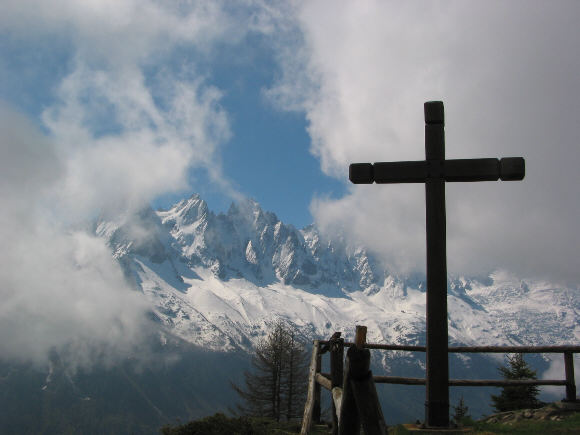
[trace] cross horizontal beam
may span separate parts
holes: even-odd
[[[440,160],[412,161],[367,163],[354,163],[349,166],[349,180],[355,184],[370,184],[374,182],[378,184],[411,183],[422,183],[431,178],[442,178],[448,182],[462,182],[495,181],[499,179],[503,181],[511,181],[522,180],[525,175],[525,160],[520,157],[509,157],[500,159],[494,158],[470,159]]]

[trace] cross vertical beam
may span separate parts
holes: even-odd
[[[427,102],[424,107],[425,113],[425,151],[428,173],[425,182],[426,204],[426,272],[427,282],[426,309],[426,327],[427,331],[426,344],[426,390],[425,419],[428,426],[445,427],[449,425],[449,397],[447,297],[446,231],[445,182],[443,169],[445,157],[444,118],[443,102]]]

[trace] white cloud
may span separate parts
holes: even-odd
[[[575,259],[580,240],[576,222],[580,212],[577,189],[580,179],[576,167],[580,160],[580,131],[576,128],[580,97],[577,72],[580,68],[580,56],[575,48],[580,32],[574,19],[580,9],[576,2],[549,4],[542,2],[441,2],[403,3],[370,1],[353,3],[319,1],[301,2],[295,17],[304,39],[292,41],[294,56],[286,55],[281,64],[287,72],[270,92],[283,107],[305,110],[312,140],[311,152],[319,158],[323,172],[347,181],[349,163],[424,159],[423,102],[443,99],[446,109],[446,158],[463,158],[524,156],[528,172],[523,182],[447,184],[447,209],[449,270],[453,273],[483,272],[500,266],[525,276],[545,276],[577,285],[580,277]],[[311,207],[317,221],[326,226],[343,224],[357,241],[375,246],[389,261],[414,264],[415,269],[424,270],[424,247],[416,241],[423,236],[424,200],[421,192],[397,185],[355,187],[339,201],[316,199]]]
[[[195,44],[197,49],[208,50],[214,42],[223,38],[226,33],[231,40],[238,32],[236,24],[222,8],[222,3],[218,1],[174,2],[159,2],[152,0],[89,0],[80,2],[73,0],[56,0],[49,2],[38,0],[6,0],[0,7],[0,27],[8,30],[22,37],[42,37],[48,34],[59,34],[70,38],[78,50],[93,61],[115,64],[140,61],[145,62],[151,61],[151,55],[160,56],[171,51],[178,44]]]
[[[54,2],[34,1],[2,2],[0,9],[0,30],[31,45],[40,38],[58,36],[70,50],[70,62],[62,76],[54,76],[58,84],[41,114],[43,134],[31,121],[6,106],[1,107],[2,150],[0,196],[3,205],[0,232],[3,251],[0,274],[0,296],[4,302],[0,311],[0,354],[5,358],[42,363],[53,349],[67,354],[68,363],[84,365],[133,353],[147,335],[146,302],[140,294],[131,289],[103,241],[75,228],[102,212],[124,213],[138,210],[159,195],[189,188],[188,171],[196,167],[211,168],[208,172],[217,184],[234,193],[220,172],[219,148],[230,136],[228,117],[220,105],[221,92],[199,74],[189,53],[198,52],[210,57],[213,44],[236,41],[241,32],[218,2],[164,3],[153,1],[78,1],[58,0]],[[37,64],[31,74],[53,74]],[[186,55],[176,57],[178,50]]]
[[[548,369],[541,375],[540,379],[559,380],[566,379],[564,365],[564,361],[562,355],[555,355],[551,358],[553,358]],[[561,399],[566,397],[565,387],[559,386],[548,386],[542,387],[542,391],[547,394],[548,394],[556,399]],[[580,380],[577,375],[580,369],[580,357],[577,355],[574,356],[574,370],[577,392],[580,388]]]
[[[71,54],[69,64],[54,91],[55,100],[48,104],[42,115],[44,124],[57,146],[67,168],[61,186],[63,194],[55,200],[66,200],[82,217],[104,206],[123,204],[139,207],[163,193],[188,189],[188,170],[195,166],[211,167],[209,173],[218,184],[235,195],[221,171],[219,148],[231,136],[226,112],[220,107],[221,91],[207,83],[205,76],[196,70],[195,55],[211,57],[212,47],[220,43],[236,43],[246,30],[238,24],[248,19],[246,15],[236,16],[223,8],[221,2],[209,1],[162,3],[153,1],[86,1],[58,0],[52,3],[30,0],[4,2],[0,8],[0,29],[15,38],[32,41],[56,34],[70,46]],[[39,75],[45,74],[41,65],[37,65]]]
[[[0,311],[0,353],[4,358],[42,363],[50,352],[56,349],[70,352],[66,363],[88,365],[132,352],[134,347],[144,338],[146,303],[138,294],[128,288],[118,264],[114,262],[104,242],[85,233],[70,231],[55,221],[50,205],[46,202],[45,195],[53,194],[64,165],[57,155],[54,144],[43,136],[25,117],[4,106],[0,108],[0,125],[3,135],[0,145],[3,169],[0,173],[0,199],[4,205],[0,225],[0,242],[3,247],[0,272],[0,297],[3,301]]]
[[[147,86],[143,72],[136,67],[110,70],[92,70],[82,62],[62,83],[58,91],[60,102],[45,111],[43,118],[52,135],[58,142],[61,154],[66,156],[67,170],[61,189],[63,193],[59,198],[69,203],[68,207],[81,212],[81,217],[104,206],[139,208],[157,196],[166,192],[183,190],[188,186],[187,177],[188,170],[196,166],[216,166],[216,179],[220,171],[216,150],[230,136],[227,115],[219,106],[220,91],[204,84],[202,80],[180,81],[170,72],[165,72],[161,94]]]

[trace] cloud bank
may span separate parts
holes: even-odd
[[[566,379],[565,372],[564,361],[562,355],[554,355],[554,359],[550,363],[549,368],[538,377],[542,379],[557,380]],[[563,393],[564,387],[558,386],[546,386],[541,388],[542,392],[547,394],[556,399],[562,399],[566,392]],[[574,372],[577,373],[580,368],[580,359],[577,354],[574,357]],[[580,381],[576,376],[575,381],[577,391],[580,387]]]
[[[144,342],[148,332],[146,314],[149,308],[143,297],[128,285],[105,243],[82,228],[101,213],[127,214],[149,204],[156,196],[189,188],[189,170],[198,167],[206,168],[213,181],[229,189],[220,172],[219,150],[230,135],[228,117],[220,105],[221,92],[209,84],[192,59],[210,55],[213,44],[236,41],[239,33],[231,14],[226,14],[217,2],[163,3],[152,1],[86,1],[60,0],[48,3],[43,1],[3,2],[0,8],[0,31],[14,43],[29,47],[53,37],[67,57],[66,67],[59,71],[45,71],[42,64],[32,66],[31,74],[48,75],[54,86],[52,97],[41,112],[39,123],[31,120],[4,102],[0,108],[1,149],[0,198],[2,205],[0,238],[3,248],[0,275],[0,354],[3,359],[44,363],[53,350],[67,357],[69,365],[88,365],[130,355]]]
[[[109,249],[102,241],[83,232],[65,227],[55,219],[55,213],[47,199],[57,194],[54,189],[59,183],[66,164],[58,157],[55,145],[23,116],[6,107],[0,107],[0,127],[3,133],[0,149],[3,157],[0,175],[0,197],[3,207],[0,228],[0,241],[3,251],[0,273],[0,296],[2,303],[0,310],[0,354],[5,360],[44,362],[52,351],[66,352],[67,364],[89,366],[97,362],[108,362],[113,354],[126,356],[141,339],[146,325],[144,315],[147,309],[145,302],[136,292],[130,291],[119,267],[111,257]]]
[[[502,267],[526,277],[545,277],[577,286],[580,281],[577,254],[580,238],[577,223],[580,212],[578,193],[580,152],[577,119],[580,112],[580,85],[577,79],[580,61],[576,47],[580,34],[575,18],[580,11],[579,3],[571,1],[548,4],[539,1],[493,2],[443,2],[399,3],[368,0],[362,3],[315,1],[297,3],[293,16],[302,36],[285,42],[293,48],[280,57],[284,73],[268,94],[283,108],[304,111],[308,120],[313,154],[319,158],[323,172],[347,181],[349,163],[424,159],[423,102],[442,99],[446,109],[446,158],[468,158],[522,156],[526,159],[526,178],[521,182],[447,183],[448,264],[450,273],[480,273]],[[315,198],[310,208],[319,226],[328,230],[345,229],[355,242],[366,244],[381,253],[394,270],[424,270],[424,191],[422,186],[352,186],[348,195],[339,199]]]

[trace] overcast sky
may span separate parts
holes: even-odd
[[[420,185],[349,185],[349,163],[424,159],[424,101],[444,100],[446,117],[446,156],[452,158],[524,156],[527,176],[520,182],[451,183],[447,184],[448,267],[451,274],[485,274],[499,267],[524,278],[544,279],[578,288],[580,282],[579,237],[580,85],[579,25],[580,5],[577,1],[446,1],[442,2],[330,1],[283,2],[250,0],[240,2],[124,0],[4,0],[0,5],[0,111],[2,115],[0,192],[3,210],[0,237],[3,246],[1,280],[0,334],[9,334],[18,324],[23,332],[19,347],[5,335],[0,335],[0,351],[16,357],[41,350],[87,335],[124,349],[139,339],[139,320],[147,307],[129,303],[117,266],[107,260],[102,242],[77,229],[100,212],[121,213],[150,204],[163,206],[199,191],[215,211],[225,210],[230,201],[250,196],[297,228],[315,221],[325,232],[343,231],[349,240],[375,250],[394,272],[423,271],[425,260],[424,186]],[[89,276],[96,291],[78,290]],[[46,337],[34,338],[38,330],[44,330]]]

